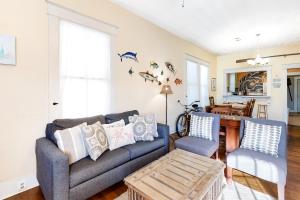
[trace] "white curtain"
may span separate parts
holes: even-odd
[[[69,117],[73,118],[78,117],[83,117],[108,113],[110,105],[110,51],[110,36],[94,29],[90,28],[66,21],[60,21],[60,91],[62,107],[62,117]]]

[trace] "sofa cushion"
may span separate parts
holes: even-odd
[[[57,144],[56,138],[55,138],[54,134],[56,130],[62,130],[64,129],[73,127],[85,122],[89,125],[96,123],[98,121],[102,122],[100,123],[105,123],[105,119],[103,115],[100,115],[96,116],[83,118],[69,119],[58,119],[53,121],[53,123],[51,123],[47,124],[46,131],[46,138],[50,140],[54,143]]]
[[[187,137],[184,137],[175,141],[175,147],[181,149],[194,153],[205,156],[210,157],[215,153],[218,148],[219,144],[217,142],[211,141],[207,139],[203,139],[198,137],[189,136],[185,136]]]
[[[130,154],[130,158],[133,159],[137,158],[138,157],[142,156],[159,148],[164,146],[164,139],[160,138],[155,138],[154,141],[139,141],[134,144],[128,145],[121,148],[126,149],[128,150]]]
[[[240,170],[247,173],[258,177],[271,182],[284,184],[286,183],[287,169],[287,164],[284,158],[277,158],[263,153],[250,150],[240,148],[232,152],[227,155],[227,165],[232,168]]]
[[[87,157],[82,159],[75,163],[70,166],[70,188],[72,188],[84,182],[102,174],[112,169],[125,163],[130,160],[130,156],[129,151],[125,149],[120,148],[112,151],[107,151],[102,154],[96,161],[91,160],[90,157]]]
[[[113,122],[118,121],[122,119],[126,122],[124,123],[127,124],[129,123],[129,116],[138,115],[139,115],[139,112],[137,110],[133,110],[131,111],[123,112],[121,113],[109,114],[105,116],[105,120],[108,124]]]

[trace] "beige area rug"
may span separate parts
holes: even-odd
[[[251,188],[237,182],[233,182],[231,185],[227,185],[226,181],[224,181],[223,190],[222,194],[219,198],[219,200],[273,200],[277,199],[269,195],[255,190]],[[127,193],[128,192],[126,192],[122,194],[122,195],[115,199],[116,200],[128,200]]]

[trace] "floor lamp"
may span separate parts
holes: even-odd
[[[165,106],[166,104],[166,111],[165,109],[166,114],[165,112],[166,116],[166,120],[165,124],[167,125],[168,124],[167,121],[167,116],[168,110],[167,112],[168,107],[168,103],[167,98],[169,94],[173,94],[172,90],[170,85],[163,85],[162,89],[161,90],[160,94],[165,94],[166,98],[166,102]]]

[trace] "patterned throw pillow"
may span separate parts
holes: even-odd
[[[86,148],[91,158],[91,159],[95,161],[98,157],[100,157],[102,153],[106,151],[108,148],[108,143],[104,128],[102,126],[100,122],[96,122],[96,123],[82,128],[83,134],[84,132]]]
[[[133,129],[133,124],[129,124],[123,127],[117,127],[105,128],[106,135],[108,139],[109,147],[110,150],[113,150],[126,145],[135,143]]]
[[[205,139],[207,139],[211,141],[213,139],[212,136],[212,129],[213,117],[208,117],[193,115],[191,115],[191,119],[189,136],[199,137]]]
[[[245,131],[240,148],[248,149],[251,150],[256,151],[278,157],[278,148],[280,140],[282,128],[281,126],[277,126],[261,124],[256,123],[249,121],[245,120]]]
[[[87,126],[87,123],[84,123],[77,126],[70,128],[69,128],[62,130],[57,130],[54,134],[57,141],[57,144],[60,150],[64,152],[69,158],[69,164],[71,164],[89,155],[85,147],[84,139],[83,137],[82,128]]]
[[[139,115],[129,116],[129,122],[132,123],[133,123],[133,127],[134,135],[136,141],[153,141],[154,139],[154,137],[158,137],[157,129],[157,125],[156,121],[155,116],[154,114],[150,114],[146,115]]]

